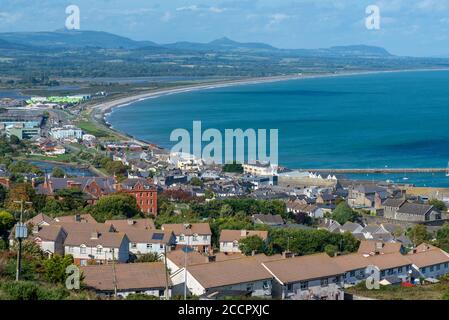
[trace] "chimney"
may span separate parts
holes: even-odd
[[[206,257],[206,262],[208,263],[217,261],[216,260],[216,256],[214,255],[210,255]]]
[[[81,216],[78,212],[78,214],[75,214],[75,221],[77,222],[81,222]]]
[[[39,225],[34,225],[36,226],[33,226],[32,232],[33,234],[37,234],[40,230],[40,229]]]
[[[251,256],[255,256],[255,250],[253,250],[252,249]]]
[[[383,248],[384,246],[385,245],[381,242],[376,242],[376,249],[379,250]]]
[[[185,224],[184,225],[184,229],[191,229],[191,224],[187,223]]]
[[[97,231],[93,232],[91,234],[91,239],[98,239],[99,235]]]
[[[247,230],[241,230],[241,235],[240,233],[241,237],[246,237],[247,235]]]
[[[128,219],[127,221],[128,225],[134,225],[135,224],[135,220],[131,219]]]
[[[292,252],[288,251],[284,251],[283,253],[282,251],[282,257],[285,259],[292,258],[293,256]]]

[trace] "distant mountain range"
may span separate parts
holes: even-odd
[[[254,42],[244,43],[237,42],[225,37],[206,43],[184,42],[179,42],[167,44],[159,44],[149,41],[136,41],[129,38],[105,32],[93,31],[76,31],[59,30],[52,32],[22,32],[0,33],[0,49],[5,49],[28,50],[32,49],[41,50],[82,48],[89,47],[111,49],[117,48],[133,50],[154,51],[190,51],[201,52],[205,51],[210,52],[252,52],[272,54],[291,54],[301,56],[311,56],[364,57],[387,57],[392,56],[388,51],[380,47],[362,45],[342,46],[320,49],[279,49],[267,44]]]

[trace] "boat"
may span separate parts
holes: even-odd
[[[448,161],[448,166],[446,172],[446,176],[449,177],[449,163]]]

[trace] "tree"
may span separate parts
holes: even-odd
[[[430,239],[430,235],[427,231],[427,230],[426,226],[419,224],[417,224],[409,230],[407,234],[408,236],[415,245],[416,246],[420,245],[420,244],[429,240]]]
[[[199,186],[199,187],[203,186],[203,184],[202,180],[197,177],[193,177],[190,181],[190,184],[193,186]]]
[[[447,210],[447,205],[443,201],[436,199],[431,199],[429,202],[430,205],[432,205],[438,210],[442,212],[446,212]]]
[[[250,255],[253,253],[263,253],[265,250],[265,243],[259,236],[255,235],[253,236],[249,236],[239,241],[239,248],[242,253],[246,255]]]
[[[348,221],[354,221],[358,218],[358,214],[345,202],[340,202],[335,209],[332,214],[332,218],[338,222],[342,225]]]
[[[52,283],[61,283],[61,284],[65,283],[67,277],[66,270],[67,267],[73,264],[73,257],[70,255],[66,255],[62,258],[60,255],[54,254],[52,257],[44,261],[43,265],[44,269],[44,276],[46,280]]]
[[[223,172],[238,173],[243,173],[243,168],[242,164],[238,163],[235,160],[233,163],[229,163],[224,165],[222,169]]]
[[[8,210],[13,211],[20,211],[20,204],[14,201],[20,201],[22,200],[26,202],[33,202],[36,198],[36,194],[34,189],[31,184],[27,183],[18,183],[11,186],[7,197],[5,202],[5,206]],[[34,209],[36,209],[35,205],[33,204]]]
[[[139,255],[133,262],[137,263],[150,262],[157,262],[159,261],[159,257],[157,253],[145,253],[147,254]]]
[[[445,252],[449,251],[449,223],[445,223],[437,232],[436,234],[437,246],[444,250]]]
[[[4,203],[7,196],[8,191],[7,190],[3,185],[0,185],[0,207],[4,207]]]
[[[86,203],[84,196],[85,196],[83,192],[78,188],[63,188],[65,189],[60,189],[56,191],[56,196],[61,205],[63,210],[65,211],[69,211],[78,210],[84,207]]]
[[[337,253],[338,251],[338,247],[335,245],[329,244],[325,246],[324,250],[330,257],[334,257]]]
[[[6,211],[0,211],[0,238],[6,237],[5,236],[7,231],[13,226],[14,222],[14,218],[12,214]]]
[[[64,170],[59,167],[55,166],[52,171],[52,176],[56,178],[61,178],[65,177],[66,174]]]
[[[116,218],[130,218],[140,214],[140,210],[137,205],[135,197],[124,193],[118,193],[106,196],[99,199],[97,203],[93,205],[86,207],[85,210],[93,216],[98,222],[103,222],[106,220]]]

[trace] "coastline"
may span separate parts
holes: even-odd
[[[135,95],[128,96],[90,106],[91,114],[90,119],[97,125],[104,126],[120,136],[126,137],[130,139],[135,143],[145,146],[150,146],[162,149],[163,148],[154,143],[142,140],[132,136],[125,132],[122,132],[112,127],[105,119],[108,113],[117,108],[125,107],[135,102],[156,98],[167,95],[190,92],[192,91],[203,90],[253,84],[270,83],[284,81],[307,79],[353,76],[392,73],[415,72],[448,71],[449,68],[439,68],[437,69],[417,69],[364,71],[303,75],[302,74],[256,78],[252,78],[237,80],[228,80],[198,84],[186,85],[168,89],[161,89]]]

